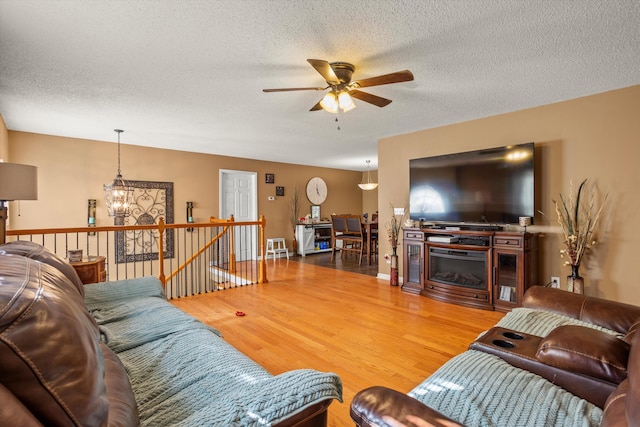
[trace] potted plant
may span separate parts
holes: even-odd
[[[584,279],[579,275],[579,270],[583,257],[596,243],[594,235],[601,213],[607,198],[606,194],[598,208],[594,183],[587,185],[586,179],[580,183],[576,196],[573,192],[573,182],[570,183],[570,190],[567,198],[560,194],[560,201],[553,200],[559,223],[564,237],[563,246],[560,252],[562,258],[568,258],[563,264],[571,267],[571,273],[568,277],[568,291],[579,293],[584,293]]]

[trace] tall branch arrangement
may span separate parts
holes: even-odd
[[[574,198],[573,189],[573,182],[571,182],[568,198],[560,194],[560,201],[553,200],[559,223],[562,229],[564,237],[564,247],[560,252],[562,257],[569,257],[563,265],[579,266],[585,253],[595,245],[594,233],[607,198],[606,194],[599,208],[596,200],[595,183],[588,185],[586,178],[579,186],[577,193]]]
[[[292,197],[289,201],[289,211],[290,217],[289,217],[291,225],[294,230],[298,222],[299,217],[300,203],[300,196],[299,191],[297,187],[295,187],[293,193]]]
[[[401,230],[404,218],[406,214],[400,215],[396,215],[394,206],[390,204],[392,212],[392,217],[386,225],[386,230],[388,234],[389,242],[393,249],[397,248],[399,241],[399,237]]]

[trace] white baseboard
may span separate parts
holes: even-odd
[[[384,280],[390,280],[390,274],[378,273],[376,277],[377,279]],[[403,277],[401,276],[400,275],[398,279],[400,284],[404,283],[403,282]]]

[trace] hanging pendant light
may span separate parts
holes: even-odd
[[[367,166],[367,182],[358,184],[359,188],[363,190],[372,190],[378,187],[378,183],[371,182],[370,173],[370,160],[366,160]]]
[[[106,184],[103,186],[106,205],[107,207],[109,216],[120,218],[128,217],[131,214],[129,210],[133,200],[133,188],[122,178],[120,167],[120,134],[124,131],[120,129],[114,129],[118,136],[118,167],[116,176],[111,184]]]

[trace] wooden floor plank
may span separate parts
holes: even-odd
[[[269,283],[219,291],[192,297],[170,300],[173,304],[221,331],[227,341],[273,374],[278,374],[292,369],[309,368],[337,373],[342,378],[344,403],[334,402],[329,409],[329,426],[340,427],[353,426],[348,413],[350,401],[359,390],[374,385],[384,385],[407,393],[450,358],[464,351],[477,335],[497,322],[504,314],[438,302],[427,298],[404,293],[397,287],[390,287],[387,281],[370,276],[293,260],[278,259],[267,263]],[[243,311],[247,316],[237,317],[235,311]]]

